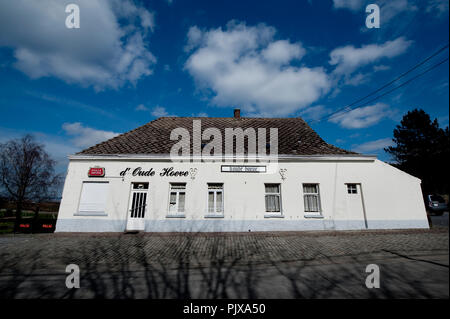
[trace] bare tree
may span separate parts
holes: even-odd
[[[51,159],[44,149],[44,146],[38,143],[32,135],[27,135],[19,139],[14,139],[0,145],[0,185],[6,196],[16,204],[16,220],[14,230],[17,231],[20,222],[22,210],[25,202],[30,201],[38,203],[49,199],[54,196],[61,179],[60,176],[54,173],[55,161]]]

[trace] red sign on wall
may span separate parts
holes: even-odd
[[[104,177],[105,175],[105,169],[101,167],[91,167],[88,172],[88,176],[91,177]]]

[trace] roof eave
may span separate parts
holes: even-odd
[[[231,156],[209,157],[194,156],[182,157],[177,157],[176,160],[180,160],[187,161],[192,160],[196,161],[201,160],[209,161],[213,160],[218,161],[222,159],[225,161],[233,159],[239,160],[252,159],[259,159],[269,161],[275,161],[275,160],[288,162],[291,161],[367,161],[373,161],[377,159],[376,155],[354,154],[326,154],[304,155],[282,154],[276,156],[267,156],[263,157],[255,156],[247,156],[241,157]],[[171,158],[170,154],[76,154],[68,156],[70,160],[153,160],[170,161]]]

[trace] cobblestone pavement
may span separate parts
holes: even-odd
[[[60,234],[8,235],[0,236],[0,297],[13,298],[41,297],[46,298],[89,298],[93,297],[114,298],[167,298],[268,297],[272,298],[313,297],[354,297],[358,298],[375,297],[448,297],[448,229],[426,230],[317,232],[238,233],[201,233],[191,234],[169,233],[119,234]],[[365,289],[360,280],[369,261],[385,265],[384,269],[390,269],[390,288],[377,296]],[[65,287],[65,267],[69,264],[77,264],[80,268],[83,289],[69,290]]]

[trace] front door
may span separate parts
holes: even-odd
[[[364,229],[368,228],[367,220],[365,210],[363,197],[361,183],[347,183],[347,199],[348,215],[348,219],[352,221],[361,221],[360,227]]]
[[[145,215],[147,211],[148,183],[132,183],[129,203],[128,216],[126,230],[129,231],[136,231],[145,230]]]

